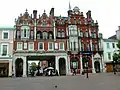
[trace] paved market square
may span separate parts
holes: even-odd
[[[63,76],[47,77],[34,77],[30,78],[32,77],[24,78],[0,78],[0,90],[120,90],[120,75],[113,75],[113,73],[102,73],[98,74],[89,74],[89,79],[86,78],[85,75],[69,76]],[[55,87],[56,86],[58,87]]]

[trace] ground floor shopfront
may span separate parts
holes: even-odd
[[[53,67],[58,71],[59,75],[71,75],[72,73],[73,68],[75,68],[77,72],[77,74],[81,74],[84,71],[85,67],[85,63],[86,63],[85,61],[86,55],[81,55],[83,54],[77,55],[67,55],[67,53],[41,53],[43,54],[39,53],[14,53],[13,58],[13,70],[14,76],[21,77],[27,77],[28,75],[28,61],[31,60],[38,60],[42,62],[46,61],[48,62],[47,66],[52,65],[52,67]],[[101,60],[103,59],[96,60],[98,59],[93,59],[96,58],[92,55],[87,55],[88,60],[89,60],[88,64],[89,68],[89,72],[94,73],[97,71],[100,72],[102,72],[103,68],[102,66],[102,62]]]
[[[12,59],[0,59],[0,77],[5,77],[12,76]]]

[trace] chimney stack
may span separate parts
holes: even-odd
[[[36,19],[37,17],[37,10],[33,10],[33,18]]]
[[[51,8],[50,13],[51,16],[54,16],[54,8]]]

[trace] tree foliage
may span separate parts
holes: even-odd
[[[32,62],[31,65],[31,70],[35,71],[37,66],[35,62]]]
[[[117,46],[119,50],[118,49],[118,53],[114,53],[113,56],[113,61],[114,61],[118,64],[120,61],[120,40],[118,40],[118,42]]]

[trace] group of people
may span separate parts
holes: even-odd
[[[41,68],[37,68],[36,70],[31,72],[31,76],[58,76],[58,71],[54,69],[48,69],[48,67],[44,68],[40,67]]]

